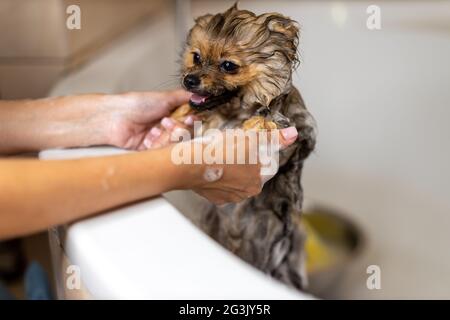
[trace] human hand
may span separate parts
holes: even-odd
[[[163,117],[168,116],[172,110],[184,103],[188,102],[191,94],[183,90],[174,90],[176,91],[158,92],[135,92],[117,95],[107,95],[103,98],[108,102],[105,103],[106,107],[102,109],[104,119],[110,124],[107,126],[108,134],[108,144],[123,148],[137,150],[145,150],[152,146],[151,142],[158,133],[157,129],[150,130],[155,127]],[[186,123],[174,122],[172,127],[168,131],[174,130],[179,127],[187,129],[191,121]],[[166,141],[162,139],[165,135],[153,146],[163,146]],[[170,122],[164,121],[166,125]]]
[[[193,136],[193,128],[194,122],[200,119],[194,115],[188,115],[177,120],[170,117],[166,117],[162,118],[160,122],[151,128],[149,132],[145,138],[143,143],[145,147],[149,149],[153,149],[163,147],[167,145],[172,142],[178,142],[177,136],[182,136],[186,132],[185,130],[189,131],[190,135]]]
[[[265,181],[272,177],[265,177],[261,175],[261,164],[259,156],[259,152],[261,147],[267,148],[270,138],[271,133],[278,133],[279,137],[279,141],[281,149],[285,148],[295,142],[298,136],[298,133],[294,126],[284,129],[267,131],[268,137],[265,141],[248,139],[248,136],[238,136],[237,140],[227,140],[224,134],[218,138],[223,138],[223,158],[225,163],[226,155],[227,150],[233,150],[234,155],[243,150],[238,150],[239,145],[245,145],[245,164],[238,164],[235,160],[234,164],[223,164],[202,165],[201,176],[199,183],[198,180],[192,188],[195,192],[216,204],[222,204],[232,202],[238,202],[255,195],[260,192]],[[258,162],[251,163],[249,159],[258,159]],[[191,143],[200,143],[193,140]],[[245,139],[240,141],[238,139]]]

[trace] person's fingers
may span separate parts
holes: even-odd
[[[152,148],[160,148],[165,146],[171,143],[170,138],[170,133],[166,131],[162,133],[162,135],[155,139],[152,143]]]
[[[170,118],[163,118],[161,121],[161,126],[170,134],[170,138],[172,142],[178,142],[191,139],[191,131],[188,129],[194,124],[194,117],[189,116],[184,120],[184,124],[178,121]]]
[[[182,119],[184,124],[190,127],[193,126],[195,121],[201,121],[200,117],[193,115],[189,115]]]
[[[298,132],[296,128],[292,126],[291,127],[280,129],[268,130],[264,130],[267,135],[267,140],[263,140],[259,139],[259,143],[261,144],[270,143],[276,136],[275,137],[272,135],[278,133],[278,137],[279,149],[284,149],[289,146],[295,142],[298,136]]]
[[[163,130],[158,126],[153,126],[144,138],[143,143],[143,144],[145,147],[145,148],[149,149],[153,147],[153,142],[160,137],[163,132]]]
[[[204,190],[194,190],[195,192],[217,205],[220,205],[228,203],[236,203],[241,201],[245,199],[245,197],[240,196],[233,192],[225,191],[224,191],[220,189],[210,189],[206,191]]]
[[[186,91],[181,89],[177,90],[167,91],[163,93],[163,98],[169,110],[173,110],[176,107],[188,102],[192,94],[192,93]]]
[[[296,127],[289,127],[283,129],[271,130],[267,131],[267,140],[261,138],[261,135],[258,141],[258,160],[261,165],[260,172],[261,181],[263,185],[275,175],[278,170],[279,166],[279,160],[278,155],[279,151],[286,148],[295,142],[298,137],[298,133]]]
[[[282,147],[286,147],[290,145],[295,142],[298,136],[298,132],[296,128],[292,126],[290,127],[281,129],[280,132],[280,145],[281,143]]]
[[[143,142],[147,149],[154,148],[158,148],[167,144],[170,137],[170,132],[174,129],[176,125],[175,121],[165,116],[158,125],[150,129]]]
[[[161,121],[161,124],[163,128],[170,131],[174,129],[176,125],[176,121],[168,117],[163,117]]]
[[[159,148],[167,145],[172,142],[176,142],[182,139],[182,140],[189,139],[185,136],[190,135],[188,130],[189,126],[185,124],[186,120],[182,123],[168,117],[164,117],[158,125],[151,128],[144,138],[143,143],[146,149],[155,148]],[[194,118],[191,119],[191,121],[186,121],[193,124]]]

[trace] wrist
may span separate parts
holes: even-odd
[[[110,94],[100,95],[99,99],[100,101],[99,108],[100,114],[97,122],[99,125],[102,132],[102,144],[105,144],[120,147],[124,147],[125,143],[124,138],[130,135],[130,115],[135,115],[136,107],[139,103],[136,96],[131,93],[123,93],[121,94]]]
[[[63,119],[65,123],[65,132],[60,136],[63,140],[58,142],[64,147],[90,146],[99,145],[114,145],[114,138],[118,124],[122,116],[118,107],[124,103],[122,95],[98,94],[88,94],[84,95],[71,97],[62,97],[67,100],[61,102],[60,115],[59,117]]]
[[[56,98],[52,101],[48,101],[42,102],[42,107],[45,111],[42,123],[38,124],[35,130],[39,130],[43,139],[42,143],[46,148],[59,147],[75,147],[108,144],[108,118],[104,116],[107,105],[107,99],[106,95],[100,94],[90,94],[73,97],[64,97]]]

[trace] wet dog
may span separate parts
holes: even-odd
[[[295,143],[280,152],[280,167],[278,173],[264,185],[262,192],[258,195],[238,203],[212,207],[202,220],[202,227],[211,236],[228,249],[249,263],[276,278],[299,289],[303,289],[306,283],[303,245],[305,236],[299,220],[302,209],[303,192],[301,182],[303,162],[315,147],[315,122],[305,107],[301,95],[292,84],[292,72],[299,63],[297,50],[299,29],[296,22],[278,13],[270,13],[258,15],[246,10],[240,10],[235,5],[223,13],[204,15],[195,20],[195,24],[188,34],[182,67],[182,83],[185,89],[193,93],[188,107],[183,107],[174,113],[182,114],[194,110],[208,127],[221,128],[268,129],[295,126],[299,134]]]

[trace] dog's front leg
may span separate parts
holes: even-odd
[[[250,118],[243,122],[242,127],[245,130],[266,130],[277,129],[277,125],[272,121],[270,121],[261,116],[257,115],[259,116],[254,116]]]
[[[170,117],[178,121],[180,121],[190,114],[194,114],[194,110],[190,107],[188,103],[186,103],[177,108],[175,111],[173,111]]]

